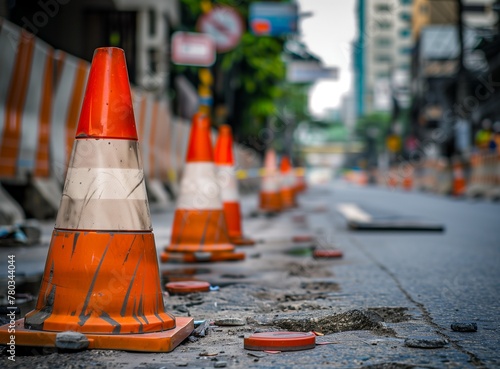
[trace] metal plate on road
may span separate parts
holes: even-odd
[[[417,220],[406,220],[404,219],[387,221],[389,220],[377,220],[375,219],[369,222],[366,222],[351,220],[348,221],[348,225],[350,229],[354,230],[377,231],[434,231],[443,232],[445,229],[444,225],[437,223],[423,221]]]
[[[338,205],[337,210],[346,218],[349,228],[353,230],[382,231],[437,231],[441,232],[445,230],[444,225],[434,222],[401,215],[375,214],[373,210],[369,213],[357,205],[350,203],[343,203]]]

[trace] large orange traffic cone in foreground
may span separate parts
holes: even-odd
[[[193,118],[186,160],[186,164],[180,186],[180,191],[172,227],[171,244],[167,246],[161,256],[162,262],[173,261],[181,261],[186,262],[236,260],[244,259],[244,253],[234,253],[234,246],[230,242],[220,194],[220,188],[217,180],[213,158],[213,153],[210,135],[210,124],[207,116],[198,112]]]
[[[232,243],[236,245],[254,245],[256,241],[244,237],[242,233],[241,220],[241,214],[237,182],[235,174],[233,148],[233,141],[231,129],[230,125],[221,125],[219,129],[219,134],[215,149],[215,161],[217,169],[217,177],[221,190],[221,195],[229,236]]]
[[[278,212],[282,210],[282,203],[280,191],[280,181],[279,172],[277,171],[276,154],[273,149],[268,149],[265,154],[264,171],[261,182],[260,203],[260,209],[265,211],[274,212]]]
[[[280,164],[281,180],[281,185],[280,192],[282,204],[282,208],[287,209],[297,206],[295,196],[296,178],[294,173],[292,167],[290,160],[288,156],[284,155],[281,160]]]
[[[36,308],[15,324],[15,345],[64,347],[64,331],[81,332],[81,338],[89,348],[169,352],[189,335],[193,328],[193,320],[189,318],[174,318],[164,310],[154,238],[152,230],[143,172],[138,155],[138,143],[127,72],[123,50],[115,48],[100,48],[95,52],[58,214],[49,249]],[[4,344],[10,340],[7,325],[0,328],[0,342]]]

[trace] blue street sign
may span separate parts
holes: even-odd
[[[256,35],[277,36],[281,36],[296,32],[297,30],[298,9],[297,4],[266,2],[256,2],[251,4],[250,3],[249,16],[249,22],[252,33]]]

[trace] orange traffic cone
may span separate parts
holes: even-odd
[[[453,160],[453,181],[452,192],[453,196],[459,197],[465,195],[466,189],[466,183],[465,179],[463,166],[461,161],[458,157]]]
[[[297,206],[295,196],[295,189],[296,183],[290,160],[288,156],[284,155],[281,160],[280,166],[281,178],[281,185],[280,194],[282,203],[282,207],[285,209],[295,207]]]
[[[241,215],[238,190],[234,167],[233,142],[231,127],[228,125],[221,125],[219,129],[219,134],[215,149],[215,161],[217,168],[217,176],[221,190],[221,195],[229,236],[232,243],[236,245],[255,245],[254,240],[243,237],[241,223]]]
[[[280,191],[280,179],[276,164],[276,152],[272,149],[268,149],[265,156],[264,171],[261,183],[260,202],[260,209],[265,211],[274,212],[282,211],[282,203]]]
[[[410,172],[404,175],[401,181],[401,185],[404,190],[407,191],[411,191],[413,188],[413,178],[414,172],[412,168],[410,171]]]
[[[165,311],[160,283],[158,265],[142,168],[140,164],[137,136],[127,72],[123,50],[116,48],[100,48],[95,52],[68,170],[36,307],[15,324],[15,345],[67,347],[63,345],[65,331],[81,332],[80,338],[88,348],[167,352],[175,348],[194,328],[192,318],[174,318]],[[0,328],[0,342],[8,342],[8,324]]]
[[[220,189],[216,179],[215,166],[213,160],[213,153],[210,135],[210,124],[207,116],[201,113],[196,113],[193,118],[184,172],[180,185],[180,191],[173,223],[171,242],[161,255],[162,262],[173,261],[189,262],[204,261],[240,260],[245,258],[245,253],[234,253],[234,246],[230,242],[220,194]]]
[[[295,169],[296,181],[297,185],[296,186],[296,192],[299,193],[305,192],[307,189],[307,185],[305,177],[305,168],[297,168]]]

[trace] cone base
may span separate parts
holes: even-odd
[[[230,244],[226,225],[225,216],[222,209],[210,209],[198,210],[176,209],[172,229],[171,243],[165,249],[166,252],[227,252],[234,250],[234,245]]]
[[[271,193],[261,192],[260,195],[260,209],[265,211],[272,212],[278,212],[282,210],[281,197],[280,193],[279,192]]]
[[[282,189],[280,193],[281,197],[281,202],[283,210],[284,209],[294,208],[298,206],[297,205],[295,198],[295,193],[293,189],[292,188],[288,188],[286,189]]]
[[[343,257],[343,253],[341,250],[333,249],[331,250],[314,250],[313,253],[313,258],[339,258]]]
[[[165,263],[170,262],[187,263],[208,262],[231,261],[239,261],[245,259],[245,253],[227,252],[199,252],[187,253],[171,252],[165,251],[160,254],[160,258],[161,262]]]
[[[144,352],[169,352],[176,348],[181,342],[189,336],[194,329],[194,323],[193,318],[183,317],[175,318],[176,327],[169,330],[160,332],[131,334],[115,335],[84,333],[89,342],[88,349],[98,349],[121,350]],[[56,342],[56,337],[59,332],[32,330],[24,328],[24,320],[20,319],[16,321],[15,333],[16,339],[16,345],[22,346],[43,347],[57,347]],[[9,323],[0,327],[0,342],[9,342],[11,333],[8,333]]]
[[[256,244],[255,240],[249,238],[245,238],[243,235],[237,236],[231,236],[230,234],[230,240],[232,244],[239,246],[252,246]]]
[[[165,247],[165,252],[184,253],[198,253],[196,252],[205,253],[232,252],[235,248],[233,244],[226,243],[222,244],[211,244],[207,245],[195,244],[171,244]]]

